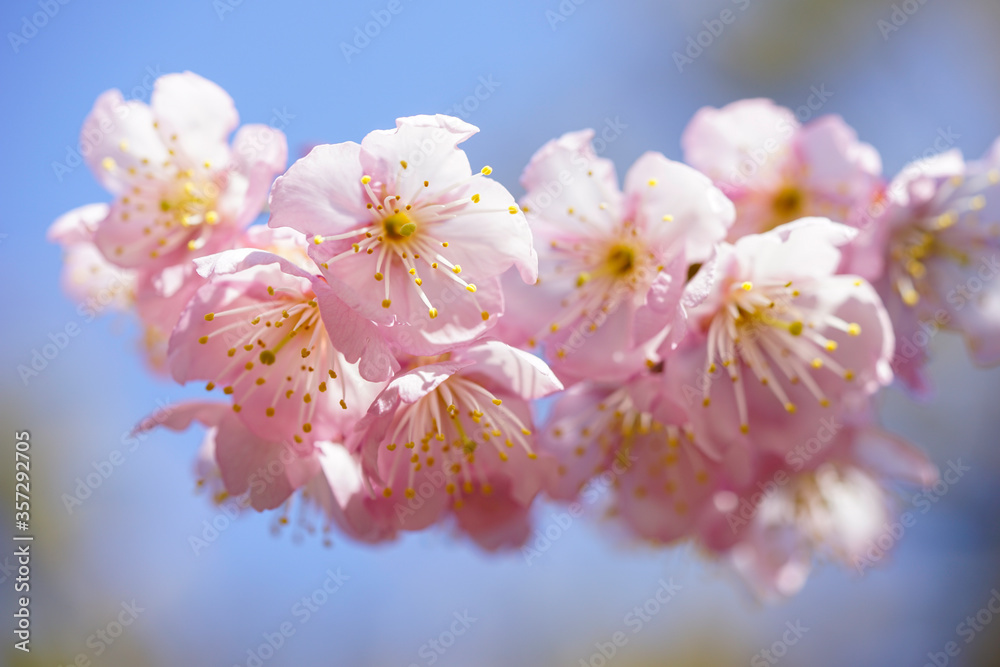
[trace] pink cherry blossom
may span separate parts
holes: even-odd
[[[232,409],[256,435],[268,441],[293,442],[307,448],[319,440],[338,440],[366,410],[381,386],[377,381],[387,379],[394,363],[373,324],[362,319],[335,296],[325,281],[277,254],[241,248],[198,260],[199,273],[210,280],[198,290],[182,316],[170,341],[170,366],[175,379],[182,383],[197,379],[208,380],[207,389],[219,388],[233,399]]]
[[[198,457],[199,484],[212,483],[217,474],[225,491],[214,495],[214,500],[220,502],[231,496],[238,499],[237,506],[242,508],[249,506],[259,511],[275,509],[287,503],[294,492],[304,486],[321,472],[320,448],[306,449],[279,442],[268,441],[252,433],[224,402],[193,401],[164,408],[165,416],[155,415],[146,419],[137,427],[137,431],[147,431],[160,425],[174,431],[186,431],[195,421],[208,429]]]
[[[498,276],[514,265],[526,282],[535,282],[537,262],[525,218],[504,186],[487,177],[491,172],[488,166],[473,175],[466,154],[456,146],[479,130],[453,117],[440,115],[400,118],[395,130],[371,132],[361,142],[318,146],[276,181],[271,198],[271,227],[287,226],[302,231],[315,241],[309,251],[338,295],[368,319],[386,327],[386,333],[402,351],[417,354],[437,354],[451,346],[471,340],[493,325],[504,308]]]
[[[715,287],[710,297],[692,310],[689,336],[667,365],[668,379],[677,396],[684,396],[699,443],[717,456],[733,446],[782,453],[795,444],[806,439],[825,415],[834,414],[891,381],[890,361],[895,338],[885,310],[873,287],[860,277],[835,274],[841,260],[840,247],[852,240],[856,230],[818,217],[787,224],[767,233],[747,236],[720,249]]]
[[[179,264],[192,258],[229,248],[245,226],[260,214],[273,178],[286,166],[287,150],[283,133],[263,125],[245,125],[238,130],[230,147],[227,139],[240,122],[232,100],[219,86],[190,72],[165,75],[157,80],[149,106],[139,101],[124,101],[118,89],[102,93],[84,124],[80,139],[92,147],[85,159],[100,183],[115,197],[107,217],[96,226],[95,243],[108,260],[122,267],[152,269]]]
[[[86,305],[95,313],[108,308],[118,311],[128,310],[135,302],[136,272],[110,264],[97,249],[93,241],[93,235],[98,223],[107,216],[109,208],[106,204],[89,204],[66,213],[56,220],[48,231],[47,240],[60,244],[64,251],[64,265],[62,275],[62,285],[65,292],[76,301]]]
[[[931,339],[942,328],[954,329],[965,336],[972,358],[980,365],[1000,364],[1000,256],[1000,152],[996,148],[982,161],[966,163],[956,150],[907,166],[893,182],[884,221],[888,232],[884,248],[886,267],[885,275],[877,284],[897,330],[896,368],[906,383],[919,391],[928,389],[922,371]]]
[[[730,231],[729,240],[733,241],[747,234],[763,232],[785,223],[809,216],[826,217],[862,230],[850,246],[848,271],[872,279],[880,272],[879,257],[869,252],[877,232],[873,225],[872,210],[882,194],[881,159],[873,147],[858,140],[857,133],[837,115],[824,115],[801,126],[791,110],[764,99],[749,99],[736,102],[720,109],[705,107],[698,111],[686,129],[682,138],[686,162],[708,175],[736,205],[737,219]]]
[[[604,496],[603,501],[634,535],[644,540],[669,543],[695,533],[701,515],[714,494],[729,484],[725,467],[721,462],[708,457],[698,445],[683,406],[667,394],[661,376],[653,372],[622,385],[605,385],[583,382],[573,386],[559,398],[541,438],[545,450],[552,453],[559,463],[550,491],[555,498],[570,500],[582,493],[586,501],[592,503]]]
[[[886,542],[891,546],[898,538],[891,527],[902,509],[902,499],[893,488],[899,483],[927,487],[934,484],[938,476],[936,468],[924,455],[907,443],[872,426],[851,428],[847,438],[839,438],[818,462],[785,478],[772,473],[767,479],[773,485],[759,502],[750,521],[739,527],[736,542],[724,552],[755,593],[763,599],[783,598],[794,594],[805,584],[816,556],[824,556],[863,574],[880,563],[886,552]]]
[[[592,130],[570,133],[545,145],[536,153],[521,179],[528,193],[522,201],[540,253],[540,280],[531,288],[507,280],[505,287],[513,303],[530,303],[533,307],[511,308],[500,325],[510,340],[544,341],[548,357],[561,376],[611,381],[629,377],[648,363],[655,364],[663,341],[675,341],[683,334],[683,290],[690,265],[706,261],[733,221],[733,205],[702,175],[657,153],[645,153],[631,168],[620,191],[612,162],[597,156],[591,146]]]
[[[478,342],[397,375],[375,401],[358,430],[353,447],[361,453],[365,472],[377,497],[371,507],[382,522],[409,531],[431,526],[451,510],[477,541],[497,547],[511,542],[513,536],[527,536],[517,526],[551,471],[551,459],[535,452],[529,402],[563,388],[553,374],[537,357],[495,341]]]

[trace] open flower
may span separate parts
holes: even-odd
[[[665,340],[676,340],[683,334],[682,294],[690,265],[706,261],[733,221],[733,206],[704,176],[657,153],[645,153],[631,168],[620,191],[612,162],[597,156],[591,146],[592,130],[569,133],[541,147],[521,177],[527,192],[523,204],[541,257],[539,282],[531,288],[507,283],[509,301],[529,306],[510,310],[501,323],[504,331],[519,331],[529,344],[544,341],[549,359],[561,376],[611,381],[629,377],[649,363],[658,362],[657,351]]]
[[[882,196],[881,159],[873,147],[858,140],[857,133],[837,115],[824,115],[802,126],[791,111],[766,99],[749,99],[736,102],[720,109],[705,107],[698,111],[687,127],[682,138],[686,162],[709,176],[736,205],[737,217],[729,235],[730,242],[748,234],[764,232],[791,221],[810,216],[825,217],[862,230],[851,244],[848,271],[870,279],[877,277],[880,264],[869,251],[877,236],[870,208]]]
[[[583,382],[573,386],[560,397],[540,438],[544,449],[555,456],[559,464],[549,492],[555,497],[570,500],[581,494],[591,504],[605,494],[604,502],[629,530],[641,539],[667,543],[695,534],[700,517],[713,494],[729,483],[723,463],[707,456],[699,446],[682,405],[668,396],[661,378],[656,373],[638,377],[622,385],[605,385]]]
[[[62,285],[65,292],[76,301],[90,305],[91,310],[98,311],[108,308],[118,311],[128,310],[134,303],[137,276],[135,271],[120,268],[108,262],[94,245],[93,235],[98,223],[107,216],[109,208],[106,204],[89,204],[63,214],[51,225],[47,235],[48,240],[59,244],[64,250],[64,265],[62,275]]]
[[[534,282],[538,265],[525,218],[504,186],[487,177],[491,172],[488,166],[473,175],[466,154],[456,146],[479,130],[449,115],[401,117],[395,130],[372,132],[361,142],[317,146],[276,181],[271,198],[271,227],[287,226],[302,231],[314,242],[309,251],[340,296],[366,318],[389,327],[387,333],[401,350],[415,354],[435,354],[476,337],[493,324],[503,308],[498,276],[515,265],[526,282]]]
[[[877,285],[897,328],[897,366],[901,376],[912,388],[926,389],[921,370],[931,336],[940,328],[951,328],[964,334],[973,359],[982,366],[1000,363],[1000,254],[1000,150],[995,148],[984,160],[966,164],[956,150],[905,167],[890,188],[891,197],[884,219],[888,232],[885,248],[886,275]]]
[[[85,159],[98,180],[115,198],[106,217],[96,226],[95,243],[109,261],[122,267],[151,269],[165,267],[230,247],[243,228],[260,213],[273,178],[286,166],[287,150],[283,133],[261,125],[245,125],[236,133],[231,148],[227,139],[239,122],[232,100],[220,87],[190,72],[165,75],[157,80],[149,106],[139,101],[124,101],[118,89],[101,94],[82,128],[82,139],[93,147]]]
[[[896,487],[901,484],[928,487],[938,479],[937,469],[923,454],[907,443],[872,426],[851,428],[846,438],[839,438],[816,464],[784,477],[773,474],[761,479],[760,488],[771,485],[755,508],[751,519],[738,527],[734,543],[722,551],[756,594],[763,599],[785,598],[794,594],[805,584],[817,555],[837,561],[861,574],[874,565],[898,536],[890,532],[903,503]]]
[[[220,389],[233,400],[232,409],[257,436],[273,442],[293,442],[307,449],[316,440],[338,440],[363,413],[381,387],[377,381],[387,379],[394,363],[372,323],[363,319],[341,302],[324,281],[281,256],[253,249],[231,250],[199,260],[199,272],[210,280],[196,292],[170,339],[170,366],[175,379],[183,383],[197,379],[208,380],[207,390]]]
[[[437,521],[448,509],[460,514],[471,496],[503,497],[503,501],[490,509],[486,498],[472,506],[477,515],[490,521],[474,531],[480,540],[491,542],[487,529],[492,525],[502,534],[510,529],[510,511],[520,515],[533,501],[549,473],[550,459],[535,452],[529,401],[561,389],[561,384],[540,359],[494,340],[472,344],[396,376],[376,400],[358,430],[352,446],[361,453],[365,471],[374,491],[382,496],[376,509],[385,520],[405,530],[419,530]],[[506,540],[493,536],[498,545]]]
[[[781,452],[808,437],[828,410],[837,411],[856,398],[864,398],[893,379],[889,363],[894,343],[893,332],[881,301],[872,286],[857,276],[835,275],[841,259],[839,247],[852,240],[855,230],[822,218],[800,220],[763,234],[751,235],[720,248],[717,280],[712,294],[692,311],[689,338],[666,366],[675,392],[686,399],[699,442],[718,454],[734,445],[754,445],[754,449]]]

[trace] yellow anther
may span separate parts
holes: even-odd
[[[474,293],[478,290],[477,289],[475,285],[470,283],[466,286],[467,292],[468,290],[470,293]]]
[[[852,336],[860,335],[861,331],[860,325],[856,323],[850,323],[848,326],[847,333]]]
[[[647,182],[650,187],[655,187],[657,184],[659,182],[655,179],[651,179]]]
[[[481,170],[481,174],[485,175],[489,175],[491,174],[493,170],[490,166],[484,166]]]
[[[748,281],[742,283],[741,288],[745,291],[750,291],[754,288],[753,287],[752,283]]]
[[[662,221],[666,222],[670,222],[674,220],[673,216],[671,215],[665,215],[662,217]]]
[[[371,177],[367,175],[364,175],[361,179],[361,183],[366,185],[370,183],[371,181]]]
[[[382,307],[385,308],[389,308],[391,305],[391,300],[389,299],[384,299],[382,302]]]
[[[314,244],[319,245],[323,243],[323,237],[320,235],[315,235],[313,239]]]
[[[430,308],[428,313],[430,318],[433,319],[437,317],[438,315],[438,310],[435,308]]]
[[[795,404],[790,402],[785,404],[785,408],[787,412],[794,414],[796,412],[797,408]]]
[[[471,198],[472,202],[477,203],[481,202],[480,201],[480,194],[476,193],[477,194],[473,194]]]
[[[204,317],[205,321],[212,321],[214,318],[214,313],[207,313]]]

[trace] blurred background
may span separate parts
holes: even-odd
[[[979,157],[1000,132],[1000,5],[993,0],[708,0],[697,2],[574,0],[305,2],[293,0],[178,0],[167,3],[49,0],[5,0],[0,7],[0,91],[0,313],[5,319],[0,348],[0,434],[4,472],[13,469],[14,431],[30,430],[33,459],[32,652],[28,659],[12,650],[13,546],[0,547],[3,628],[0,663],[13,665],[492,666],[941,665],[1000,665],[1000,618],[969,635],[959,625],[985,607],[1000,586],[1000,371],[974,370],[955,336],[936,335],[931,373],[938,393],[920,405],[893,388],[883,397],[884,424],[926,449],[941,467],[957,461],[972,468],[916,516],[892,555],[864,574],[821,565],[800,595],[784,604],[760,606],[727,571],[688,548],[653,549],[622,539],[599,521],[576,521],[530,563],[519,553],[486,555],[442,528],[376,548],[301,534],[290,526],[272,535],[273,516],[250,515],[228,525],[195,555],[191,543],[220,512],[195,486],[192,466],[201,433],[156,432],[139,442],[127,433],[140,418],[195,391],[148,375],[135,351],[137,328],[126,316],[85,319],[60,289],[61,251],[43,238],[52,219],[76,206],[108,197],[74,158],[80,126],[98,94],[111,87],[146,101],[155,75],[190,69],[220,84],[234,97],[243,122],[270,123],[287,133],[293,159],[311,144],[359,140],[372,129],[393,127],[396,116],[439,112],[462,116],[483,131],[464,145],[474,166],[489,163],[500,181],[520,195],[519,172],[540,144],[567,131],[590,126],[605,134],[603,153],[623,170],[646,149],[680,159],[679,135],[697,108],[762,95],[797,109],[822,90],[822,113],[839,113],[882,153],[887,175],[947,139],[969,157]],[[17,372],[56,334],[75,322],[80,332],[34,377]],[[63,499],[118,449],[124,458],[83,502],[68,509]],[[675,596],[639,623],[630,614],[673,580]],[[12,473],[0,481],[0,527],[12,534]],[[628,639],[609,660],[601,652],[620,630]],[[136,619],[109,641],[125,604]],[[330,571],[343,581],[335,594],[319,596]],[[539,527],[551,526],[557,507],[538,506]],[[959,646],[957,657],[943,654],[949,641]]]

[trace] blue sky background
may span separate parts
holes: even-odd
[[[711,0],[707,2],[510,0],[502,3],[406,0],[370,43],[348,59],[340,47],[390,4],[385,0],[342,2],[183,0],[166,3],[49,0],[59,10],[36,32],[22,29],[45,1],[6,0],[0,7],[0,202],[1,418],[5,453],[13,430],[32,430],[33,472],[35,663],[62,666],[81,654],[101,665],[247,665],[247,652],[289,620],[296,631],[264,665],[430,665],[425,642],[448,630],[457,612],[477,619],[435,665],[578,665],[620,629],[626,612],[654,594],[665,576],[684,587],[614,658],[614,665],[741,665],[780,638],[788,621],[810,628],[780,661],[784,665],[921,665],[953,639],[961,643],[957,664],[993,664],[1000,645],[1000,620],[964,643],[955,626],[985,605],[1000,581],[998,372],[972,370],[957,339],[941,335],[932,372],[940,391],[919,406],[897,391],[887,392],[885,423],[927,449],[941,466],[960,458],[971,470],[907,531],[887,566],[859,577],[832,567],[819,570],[800,596],[786,604],[762,608],[722,569],[684,547],[666,551],[637,546],[596,521],[577,521],[530,566],[520,554],[486,555],[440,529],[384,547],[370,547],[269,533],[271,517],[249,516],[230,527],[196,557],[187,543],[218,510],[193,491],[192,459],[201,435],[157,433],[144,440],[81,506],[69,515],[59,498],[112,452],[139,418],[193,392],[147,374],[134,351],[135,327],[125,316],[84,322],[59,287],[60,251],[43,238],[50,221],[73,207],[108,198],[82,165],[58,174],[97,95],[110,87],[148,100],[148,74],[193,70],[229,90],[244,122],[283,122],[294,158],[309,144],[355,140],[408,114],[461,111],[483,131],[464,145],[474,165],[490,163],[496,177],[519,195],[519,172],[540,144],[566,131],[614,123],[625,128],[604,152],[623,172],[646,149],[680,158],[679,135],[697,108],[762,95],[796,108],[818,87],[834,93],[821,111],[840,114],[882,152],[887,173],[893,173],[948,131],[969,156],[979,156],[999,133],[1000,79],[995,2],[907,2],[915,13],[883,36],[893,5],[885,1]],[[75,321],[81,330],[39,376],[23,383],[17,370],[56,333]],[[133,598],[144,611],[99,657],[88,638]],[[304,625],[292,605],[322,585],[329,567],[351,577]],[[674,58],[725,9],[735,18],[680,72]],[[486,99],[468,102],[483,78],[497,85]],[[3,476],[3,526],[9,527],[9,478]],[[543,529],[559,509],[544,505],[537,511]],[[0,582],[8,606],[13,580]]]

